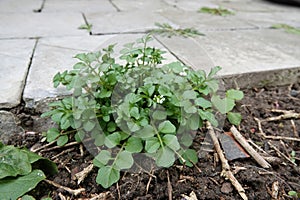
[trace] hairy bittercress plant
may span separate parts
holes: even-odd
[[[97,182],[106,188],[119,180],[121,170],[128,169],[133,166],[136,156],[144,154],[150,159],[155,160],[157,166],[168,167],[172,166],[177,158],[184,164],[191,167],[198,161],[196,151],[188,148],[192,143],[193,139],[191,131],[201,128],[206,120],[217,127],[218,123],[214,113],[219,112],[227,115],[233,124],[238,124],[241,118],[240,114],[231,112],[235,104],[235,100],[243,99],[243,93],[236,90],[230,90],[226,91],[226,97],[222,98],[216,93],[219,87],[218,81],[214,76],[222,68],[216,67],[207,74],[201,70],[195,71],[179,62],[175,62],[161,66],[163,51],[146,45],[152,38],[148,35],[134,43],[126,44],[121,53],[120,59],[124,61],[124,64],[118,64],[113,56],[114,44],[100,52],[79,54],[74,57],[80,61],[74,65],[72,70],[56,74],[53,80],[55,87],[63,85],[69,90],[73,90],[73,96],[50,104],[52,110],[42,115],[49,116],[59,125],[59,129],[53,128],[48,131],[46,136],[48,142],[56,141],[58,145],[65,145],[74,134],[76,141],[83,141],[88,138],[92,138],[99,151],[93,161],[94,165],[99,168]]]

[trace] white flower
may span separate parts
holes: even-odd
[[[188,74],[184,71],[183,71],[178,74],[181,76],[186,76]]]
[[[164,96],[162,95],[157,95],[159,96],[156,95],[155,94],[153,99],[156,103],[161,104],[166,100]]]
[[[101,71],[99,74],[100,77],[104,75],[105,74]]]

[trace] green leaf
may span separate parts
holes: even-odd
[[[105,150],[101,150],[99,154],[93,159],[93,164],[98,167],[100,168],[101,167],[107,164],[108,162],[111,158],[111,153],[109,151]]]
[[[131,117],[136,118],[134,119],[139,119],[140,117],[139,108],[137,107],[133,107],[130,109],[130,113]]]
[[[94,137],[95,138],[95,142],[93,143],[97,146],[101,146],[104,145],[105,139],[105,135],[101,133],[97,133]]]
[[[28,174],[23,176],[19,176],[15,178],[9,177],[0,180],[0,199],[16,199],[21,196],[28,192],[37,186],[38,183],[46,178],[45,174],[40,170],[33,170],[32,172]]]
[[[155,131],[153,127],[151,125],[147,125],[140,130],[136,132],[135,133],[134,135],[139,138],[144,139],[152,137],[155,135]]]
[[[104,143],[108,148],[112,148],[118,145],[119,144],[120,144],[121,139],[121,135],[117,132],[115,132],[105,137]]]
[[[88,132],[92,130],[93,130],[93,129],[96,125],[94,121],[87,120],[89,121],[85,121],[83,125],[83,129]]]
[[[85,132],[81,130],[77,131],[74,137],[75,137],[76,142],[80,142],[84,139],[85,135]]]
[[[230,123],[234,125],[239,125],[242,119],[242,117],[240,113],[228,112],[227,115],[227,117]]]
[[[165,148],[160,148],[158,151],[156,159],[156,164],[159,166],[168,168],[169,167],[173,165],[175,161],[175,155],[174,151],[167,147],[163,147]]]
[[[169,134],[165,135],[162,139],[164,143],[167,146],[174,151],[178,151],[176,150],[180,149],[180,145],[176,136],[174,135]]]
[[[188,90],[183,92],[183,97],[186,99],[196,99],[197,97],[197,93],[195,91],[191,90]]]
[[[216,127],[217,125],[218,127],[218,121],[216,119],[214,114],[208,111],[204,111],[199,109],[198,111],[200,116],[202,119],[203,120],[208,120],[212,125]]]
[[[168,134],[169,133],[175,133],[176,131],[176,127],[168,120],[165,121],[161,123],[160,123],[158,128],[159,132]]]
[[[122,151],[117,155],[114,165],[116,168],[117,169],[128,169],[133,166],[134,161],[131,153],[127,151]]]
[[[182,102],[182,106],[183,106],[186,113],[191,113],[189,114],[193,113],[196,113],[197,112],[197,108],[188,100]]]
[[[28,195],[24,195],[21,199],[22,200],[34,200],[36,199],[32,196]]]
[[[13,146],[3,146],[0,150],[0,159],[1,163],[0,168],[0,179],[10,176],[25,175],[31,172],[32,169],[31,164],[29,159],[27,153]]]
[[[196,99],[195,102],[196,105],[200,106],[205,109],[212,107],[212,106],[211,102],[201,97],[200,97]]]
[[[143,149],[143,144],[141,139],[136,137],[130,137],[127,141],[125,148],[128,152],[134,153],[138,153],[142,151]]]
[[[102,187],[107,188],[108,188],[115,183],[120,179],[120,171],[111,167],[112,166],[104,166],[98,170],[98,174],[96,178],[96,182],[102,186]]]
[[[215,107],[221,114],[225,114],[232,110],[234,108],[235,104],[234,100],[230,98],[226,98],[222,99],[218,96],[217,95],[213,95],[211,99],[212,102]]]
[[[234,14],[233,12],[226,9],[219,7],[220,8],[216,8],[203,7],[199,9],[198,12],[211,14],[214,15],[224,16],[228,15],[232,15]]]
[[[219,84],[218,80],[214,79],[209,79],[211,80],[208,80],[205,82],[208,87],[206,90],[202,91],[203,94],[208,95],[209,91],[210,92],[208,89],[209,88],[213,93],[217,92],[219,88]],[[207,92],[208,92],[207,94],[206,92]]]
[[[23,152],[26,153],[29,161],[34,167],[32,168],[37,168],[41,170],[45,173],[51,175],[53,175],[57,173],[58,171],[56,164],[50,160],[40,156],[37,154],[26,149],[19,149]]]
[[[189,128],[191,129],[189,130],[197,130],[199,128],[200,122],[200,116],[197,114],[193,114],[192,116],[187,119],[187,123]]]
[[[242,91],[233,89],[231,89],[227,91],[226,94],[227,97],[232,99],[235,100],[239,100],[243,99],[244,95]]]
[[[64,135],[60,136],[57,140],[57,145],[60,146],[64,146],[68,141],[68,136],[67,135]]]
[[[167,112],[165,111],[159,110],[155,110],[152,115],[153,119],[158,120],[163,120],[167,118]]]
[[[208,75],[208,77],[209,79],[216,75],[222,68],[219,66],[215,66],[217,67],[213,67],[210,71]]]
[[[60,135],[60,133],[58,129],[56,128],[50,128],[47,132],[46,139],[47,137],[47,142],[49,142],[49,143],[57,139]]]
[[[147,139],[145,145],[145,150],[149,153],[154,153],[159,149],[160,145],[158,138],[154,137]]]
[[[191,134],[183,134],[181,138],[180,139],[180,144],[185,145],[183,146],[188,147],[192,145],[193,141],[193,136],[192,138]]]
[[[186,149],[188,150],[185,150],[181,156],[185,159],[185,165],[191,167],[198,162],[198,158],[197,153],[195,150],[191,149]],[[181,159],[179,160],[182,162],[184,162]]]

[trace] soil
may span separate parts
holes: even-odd
[[[59,174],[46,178],[61,185],[74,189],[85,188],[85,191],[76,196],[71,194],[63,189],[55,187],[45,182],[41,182],[30,194],[37,199],[49,196],[56,200],[65,199],[119,199],[149,200],[154,199],[171,199],[188,200],[183,194],[189,196],[191,192],[195,193],[198,199],[216,199],[225,200],[241,198],[229,181],[221,177],[222,166],[213,148],[207,150],[203,149],[203,142],[207,134],[205,129],[198,131],[192,147],[199,152],[200,159],[195,168],[190,168],[182,165],[177,161],[175,165],[167,169],[160,169],[149,172],[141,171],[137,173],[122,172],[121,179],[107,190],[96,184],[95,179],[97,175],[97,170],[93,169],[82,182],[78,185],[74,174],[81,171],[90,164],[93,157],[80,144],[46,151],[40,151],[39,154],[52,160],[58,165]],[[276,158],[270,169],[262,169],[253,158],[246,158],[229,161],[232,171],[245,190],[249,200],[284,199],[293,199],[287,195],[289,191],[300,191],[300,141],[280,140],[272,138],[265,139],[261,136],[256,118],[261,120],[271,117],[282,115],[278,110],[291,111],[295,113],[300,113],[300,82],[292,85],[279,87],[251,88],[244,91],[245,97],[237,106],[237,111],[241,112],[243,117],[242,123],[238,128],[246,139],[250,139],[262,149],[268,155]],[[41,142],[43,136],[38,132],[34,132],[35,128],[34,118],[39,116],[29,115],[24,115],[18,110],[23,126],[28,131],[21,135],[12,137],[8,143],[18,146],[25,146],[29,148],[45,145],[47,142]],[[293,119],[283,119],[270,122],[262,122],[262,129],[267,136],[279,136],[300,138],[300,117]],[[224,131],[229,131],[230,125],[226,121],[223,130],[219,130],[220,134]],[[271,194],[277,191],[273,188],[278,184],[278,194]],[[292,150],[296,153],[296,157],[291,157]],[[278,148],[277,153],[269,143]],[[64,151],[65,153],[55,158],[53,157]],[[263,155],[262,151],[255,149]]]

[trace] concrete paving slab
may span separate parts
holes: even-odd
[[[156,28],[155,22],[165,23],[171,23],[170,21],[163,17],[159,14],[154,12],[147,12],[141,8],[139,10],[127,12],[109,13],[85,13],[87,17],[88,22],[93,25],[92,32],[94,34],[117,33],[127,33],[140,32],[144,32],[151,29]]]
[[[294,7],[293,7],[281,4],[272,3],[267,1],[259,0],[247,0],[241,1],[237,0],[239,1],[219,1],[219,6],[229,9],[235,10],[237,12],[285,12],[285,11],[289,12],[298,10],[300,8]]]
[[[299,60],[300,58],[300,48],[299,43],[300,45],[300,39],[299,35],[288,33],[283,30],[273,29],[265,29],[267,30],[259,31],[252,31],[246,32],[252,35],[251,38],[255,38],[259,41],[265,45],[272,47],[286,54]]]
[[[64,13],[77,12],[83,13],[90,12],[97,12],[101,13],[106,12],[115,12],[117,11],[115,7],[111,4],[109,0],[100,0],[102,1],[96,0],[49,0],[51,1],[46,1],[44,6],[43,13],[54,12],[66,12]]]
[[[211,69],[209,64],[210,60],[214,66],[220,66],[224,69],[218,75],[222,76],[247,73],[255,72],[259,72],[278,69],[277,70],[288,68],[299,67],[300,65],[300,60],[295,57],[295,54],[291,55],[281,51],[280,50],[257,39],[263,35],[267,38],[267,33],[263,34],[264,30],[259,31],[232,31],[210,32],[204,37],[198,37],[194,39],[164,38],[159,38],[167,47],[171,51],[177,55],[180,58],[196,69],[203,69],[207,71]],[[199,56],[194,52],[199,52]],[[181,47],[185,44],[186,48]]]
[[[84,23],[81,13],[12,13],[0,13],[0,38],[22,38],[35,37],[58,36],[87,35],[88,33],[84,30],[79,30],[78,27]]]
[[[176,8],[178,8],[182,10],[189,11],[196,11],[200,9],[200,8],[205,6],[206,7],[217,7],[219,6],[219,2],[218,1],[204,0],[198,1],[200,0],[188,0],[190,1],[182,0],[163,0],[167,3],[172,6]]]
[[[300,27],[300,12],[291,12],[287,13],[283,12],[237,12],[236,15],[232,16],[231,15],[231,19],[237,19],[251,24],[254,25],[259,28],[268,28],[275,24],[279,24],[281,23],[290,25],[296,27]]]
[[[177,24],[181,27],[193,27],[199,30],[200,31],[216,31],[225,30],[246,29],[255,29],[256,27],[245,20],[246,21],[243,21],[238,18],[234,18],[231,16],[216,16],[208,14],[202,13],[191,13],[187,11],[179,11],[169,10],[162,13],[160,14],[162,15],[173,22]]]
[[[62,72],[69,69],[78,61],[73,58],[77,53],[92,51],[96,51],[106,47],[111,44],[117,43],[115,53],[122,49],[123,44],[133,42],[138,38],[142,38],[143,34],[123,34],[121,35],[91,36],[81,37],[68,37],[54,38],[40,39],[38,44],[36,50],[27,80],[27,81],[23,96],[27,107],[34,107],[37,102],[48,97],[53,97],[71,94],[63,87],[53,88],[52,79],[57,72]],[[177,60],[170,53],[166,55],[168,62]],[[156,41],[150,43],[159,48],[164,48]]]
[[[120,11],[128,11],[143,10],[143,9],[147,11],[145,12],[153,11],[157,11],[167,9],[170,5],[165,2],[162,0],[140,1],[142,0],[129,0],[131,1],[125,0],[111,0]]]
[[[0,76],[0,108],[11,108],[18,105],[20,102],[23,89],[30,60],[35,43],[35,40],[0,40],[0,67],[1,71]]]
[[[0,3],[0,13],[30,13],[34,12],[34,10],[40,9],[42,4],[42,0],[21,0],[23,1],[17,0],[1,0]]]

